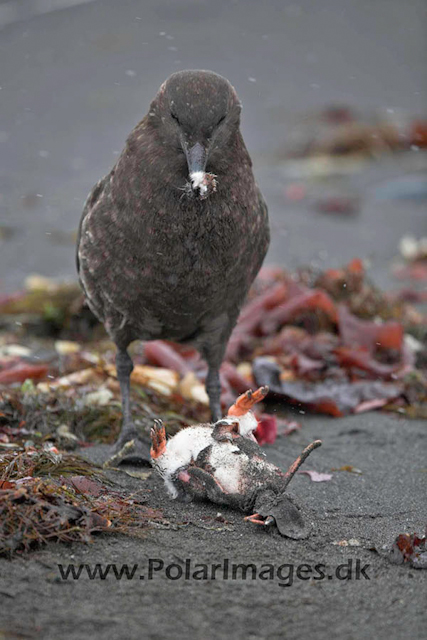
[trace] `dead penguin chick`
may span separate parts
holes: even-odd
[[[217,442],[226,442],[230,444],[238,437],[246,438],[256,441],[253,432],[258,424],[257,420],[251,409],[256,403],[261,401],[268,393],[268,387],[262,387],[254,392],[250,390],[240,396],[230,408],[227,417],[214,424],[202,424],[184,428],[166,443],[165,431],[161,422],[157,421],[151,435],[152,439],[151,458],[153,465],[164,479],[166,487],[172,498],[184,497],[183,492],[180,488],[180,481],[177,481],[177,474],[191,464],[206,450]],[[237,451],[236,447],[224,447],[218,451],[224,456],[228,450]]]
[[[275,523],[280,533],[285,536],[297,539],[307,537],[308,532],[298,506],[285,492],[290,481],[311,451],[321,445],[321,440],[311,443],[285,473],[267,460],[266,455],[252,437],[250,409],[238,416],[232,414],[242,412],[246,401],[250,403],[258,392],[242,395],[230,410],[227,418],[213,425],[199,425],[184,429],[167,442],[163,424],[158,421],[152,431],[152,448],[151,452],[153,464],[163,477],[167,488],[172,497],[183,500],[206,499],[218,504],[223,504],[250,514],[246,519],[252,523],[265,526]]]

